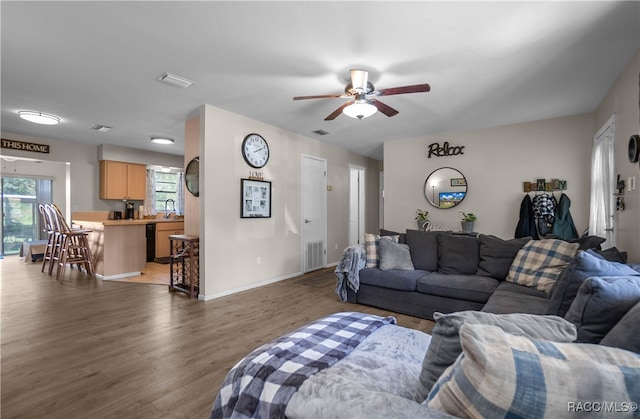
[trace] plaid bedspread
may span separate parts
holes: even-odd
[[[232,368],[225,379],[214,403],[210,418],[284,418],[287,403],[303,382],[312,375],[334,364],[349,353],[368,336],[383,325],[396,324],[395,317],[382,317],[353,312],[344,312],[327,316],[279,338],[253,351]]]

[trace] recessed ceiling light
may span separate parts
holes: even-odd
[[[176,75],[169,73],[164,73],[157,79],[159,80],[177,87],[186,88],[190,87],[194,82],[190,80],[181,76]]]
[[[60,118],[54,115],[44,113],[35,111],[19,111],[18,113],[21,118],[31,122],[40,124],[49,125],[56,125],[60,122]]]
[[[151,141],[157,144],[167,145],[174,144],[175,141],[174,140],[170,138],[160,137],[153,137],[152,136]]]

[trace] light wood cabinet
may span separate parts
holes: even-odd
[[[184,221],[178,222],[162,222],[156,224],[156,248],[155,257],[160,258],[169,257],[171,253],[169,236],[174,235],[180,235],[184,234]]]
[[[100,199],[137,200],[144,200],[146,195],[146,165],[115,161],[103,160],[100,163]]]

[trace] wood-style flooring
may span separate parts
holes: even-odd
[[[334,282],[313,279],[313,273],[207,302],[193,300],[181,293],[169,293],[166,286],[98,280],[72,269],[67,269],[64,285],[59,285],[54,278],[40,272],[40,264],[23,263],[21,259],[12,256],[0,259],[1,327],[1,413],[3,419],[18,418],[155,418],[177,419],[208,417],[215,395],[229,369],[242,357],[260,345],[327,314],[339,311],[358,311],[381,315],[395,315],[401,325],[431,332],[433,322],[360,305],[340,302],[334,292]]]

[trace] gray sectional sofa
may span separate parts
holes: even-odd
[[[551,314],[564,316],[578,289],[574,286],[569,294],[563,285],[570,279],[569,272],[575,271],[575,263],[568,265],[553,288],[547,292],[528,286],[506,281],[511,265],[519,250],[529,242],[530,238],[503,240],[494,236],[481,234],[477,236],[459,235],[446,232],[408,230],[404,233],[382,230],[380,236],[394,237],[400,244],[408,247],[413,268],[393,269],[393,263],[379,263],[377,267],[365,267],[359,270],[356,280],[359,284],[356,291],[353,286],[346,286],[346,299],[350,302],[373,306],[396,312],[433,320],[435,312],[448,313],[469,310],[483,311],[497,314],[510,313]],[[603,259],[602,255],[598,253],[602,239],[595,237],[586,237],[578,240],[574,245],[582,252],[589,250],[589,258]],[[639,274],[633,267],[620,264],[624,269],[614,270],[611,274]],[[336,273],[348,276],[348,272],[338,272],[342,266],[339,262]],[[618,252],[615,257],[622,257]]]

